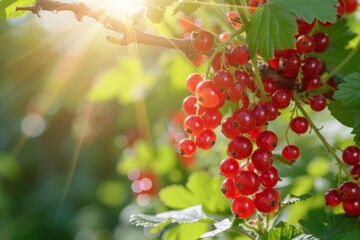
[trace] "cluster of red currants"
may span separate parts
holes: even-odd
[[[356,182],[350,181],[346,181],[341,184],[337,189],[329,189],[325,194],[325,200],[327,205],[333,207],[337,206],[342,202],[342,207],[347,214],[356,216],[360,216],[360,186]],[[345,148],[342,154],[342,159],[347,165],[351,166],[351,170],[350,174],[353,180],[357,181],[360,177],[360,149],[356,146],[350,146]]]

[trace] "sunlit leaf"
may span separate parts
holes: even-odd
[[[340,83],[338,86],[338,90],[334,92],[334,98],[339,101],[341,101],[342,105],[352,107],[360,107],[360,73],[354,73],[345,77],[344,81],[346,81],[344,83]]]
[[[311,198],[312,195],[309,193],[304,194],[299,196],[297,196],[290,194],[289,194],[281,201],[281,205],[291,205],[301,201],[304,201],[310,198]]]
[[[222,232],[226,231],[232,227],[232,222],[227,218],[221,221],[214,224],[214,225],[216,229],[212,231],[210,231],[201,235],[201,238],[213,237]]]
[[[0,0],[0,19],[15,17],[22,16],[20,15],[26,14],[31,12],[29,11],[16,11],[16,7],[19,6],[29,6],[35,3],[36,0]]]
[[[278,224],[273,228],[265,235],[263,239],[268,240],[280,240],[278,239],[285,240],[289,240],[293,239],[302,234],[302,231],[295,227],[295,226],[285,222],[281,222]]]

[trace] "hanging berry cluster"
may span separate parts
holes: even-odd
[[[214,129],[220,126],[222,133],[229,141],[227,148],[227,156],[220,164],[220,173],[225,178],[222,184],[221,189],[225,197],[232,200],[231,210],[236,217],[243,219],[251,217],[256,210],[262,213],[273,213],[278,209],[280,202],[280,193],[274,188],[279,180],[278,170],[273,165],[273,150],[278,146],[278,137],[274,132],[267,130],[268,123],[277,119],[280,110],[288,109],[293,99],[295,103],[285,136],[290,128],[296,134],[305,134],[311,126],[314,131],[318,130],[300,104],[308,104],[313,111],[321,111],[327,107],[327,98],[332,98],[332,91],[322,94],[303,94],[300,100],[299,95],[309,90],[320,89],[324,84],[320,76],[326,72],[326,65],[318,58],[311,55],[311,53],[322,53],[330,46],[330,38],[326,33],[313,30],[316,24],[327,26],[332,24],[318,22],[308,23],[301,19],[297,19],[298,33],[295,37],[296,41],[295,48],[275,51],[274,58],[266,62],[258,59],[250,63],[248,47],[234,40],[236,36],[226,33],[220,35],[221,45],[213,52],[215,41],[211,33],[204,31],[193,33],[192,43],[195,50],[200,53],[211,55],[210,64],[213,71],[209,71],[204,75],[195,72],[186,79],[186,87],[191,94],[184,99],[182,107],[187,116],[183,124],[184,130],[190,136],[179,141],[177,148],[179,153],[186,158],[194,155],[198,148],[207,150],[213,147],[217,139]],[[342,202],[345,212],[351,215],[360,215],[360,187],[355,181],[348,181],[341,184],[338,189],[332,189],[324,195],[329,206],[335,206]],[[344,162],[352,166],[350,180],[357,180],[359,176],[359,161],[360,153],[357,147],[352,146],[344,150],[343,155]],[[296,145],[290,144],[286,135],[288,144],[281,151],[283,159],[293,162],[300,157],[300,150]],[[236,103],[237,107],[230,116],[223,118],[220,110],[224,105],[226,101]],[[349,1],[340,1],[336,6],[339,20],[344,13],[349,13],[352,7],[347,5]],[[239,17],[234,11],[227,15],[234,28],[241,29]],[[325,84],[337,88],[334,81],[331,77]],[[250,6],[261,4],[267,1],[251,1]],[[256,74],[261,75],[260,82],[256,81]],[[297,114],[299,108],[303,116]],[[260,71],[256,70],[260,65]]]

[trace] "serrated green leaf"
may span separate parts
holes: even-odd
[[[201,5],[200,3],[194,3],[197,2],[201,2],[196,0],[190,3],[191,2],[188,2],[182,1],[175,9],[173,13],[174,14],[178,13],[179,11],[183,12],[186,16],[188,16],[192,13],[196,11]]]
[[[287,205],[291,205],[301,201],[304,201],[312,197],[313,196],[309,193],[304,194],[299,196],[297,196],[290,194],[289,194],[284,198],[280,204],[283,206]]]
[[[281,222],[278,224],[273,228],[265,235],[263,239],[268,240],[280,240],[278,239],[285,240],[289,240],[293,239],[302,234],[302,232],[301,230],[296,228],[295,226],[285,222]]]
[[[320,240],[320,239],[310,234],[302,234],[293,239],[294,240]]]
[[[214,237],[215,236],[218,234],[223,232],[231,228],[232,226],[232,222],[228,219],[226,218],[219,222],[216,222],[214,225],[216,229],[203,234],[200,238]]]
[[[348,107],[343,105],[338,101],[333,101],[328,104],[328,108],[333,116],[341,123],[349,127],[354,127],[355,123],[354,119],[356,115],[360,113],[360,108],[358,107]]]
[[[171,5],[173,5],[171,4],[177,0],[161,0],[163,1],[155,0],[142,0],[143,4],[147,7],[146,16],[150,21],[156,24],[161,22],[162,21],[164,17],[164,13],[166,12],[166,8]]]
[[[16,7],[19,6],[29,6],[35,3],[36,0],[1,0],[0,3],[0,19],[15,17],[17,17],[26,14],[31,12],[29,11],[16,11]]]
[[[354,127],[352,132],[351,133],[355,135],[354,140],[357,145],[360,146],[360,121],[356,123]]]
[[[229,209],[229,203],[226,199],[221,193],[220,188],[222,182],[222,178],[220,176],[211,178],[208,173],[204,172],[196,172],[191,175],[188,180],[186,187],[180,185],[176,185],[170,186],[165,188],[160,191],[160,198],[164,203],[167,206],[172,208],[179,209],[191,206],[198,204],[202,205],[205,212],[215,213],[224,212]]]
[[[250,54],[253,58],[259,50],[261,56],[267,59],[273,58],[274,49],[294,48],[295,40],[294,36],[297,32],[297,29],[295,21],[297,16],[308,22],[312,22],[316,18],[323,22],[335,22],[337,12],[333,5],[337,4],[337,0],[275,0],[271,0],[257,8],[253,15],[250,17],[250,21],[247,27],[247,41],[249,46]]]
[[[359,218],[349,216],[345,214],[341,214],[337,215],[327,214],[325,215],[317,210],[316,212],[311,212],[308,220],[299,220],[301,227],[305,233],[311,234],[321,239],[342,239],[337,237],[339,237],[345,234],[351,235],[353,238],[342,238],[343,239],[360,239],[360,231],[357,227],[359,223]]]
[[[168,225],[172,223],[182,224],[187,223],[196,223],[201,222],[212,223],[215,221],[208,217],[202,210],[201,205],[197,205],[199,206],[194,206],[189,208],[177,211],[171,211],[160,213],[154,216],[152,215],[140,214],[130,215],[130,223],[137,226],[148,227],[152,228],[152,232],[155,233],[162,230]]]
[[[360,107],[360,73],[356,72],[358,73],[353,73],[345,77],[344,80],[346,82],[338,84],[338,89],[334,94],[334,99],[341,101],[342,105],[346,106],[355,107]]]

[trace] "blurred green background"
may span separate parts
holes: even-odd
[[[226,140],[220,137],[214,150],[207,152],[199,152],[196,159],[180,159],[174,151],[174,143],[182,137],[181,122],[184,117],[180,111],[182,100],[188,95],[184,83],[187,76],[193,72],[203,73],[206,69],[206,64],[196,66],[178,51],[139,45],[119,46],[106,41],[106,35],[115,35],[90,19],[84,17],[83,22],[77,22],[71,13],[53,13],[41,12],[41,19],[31,14],[14,19],[0,21],[0,239],[25,239],[29,240],[46,239],[105,240],[111,239],[134,240],[157,238],[141,228],[129,226],[129,215],[136,213],[156,213],[168,209],[159,201],[157,193],[160,189],[171,184],[184,184],[190,174],[196,170],[206,169],[213,175],[217,175],[219,162],[226,157]],[[283,217],[295,224],[299,218],[305,217],[309,210],[323,207],[323,191],[337,185],[333,177],[336,167],[329,163],[329,159],[319,141],[311,134],[299,137],[289,133],[293,143],[298,143],[304,154],[294,166],[279,165],[282,181],[279,187],[283,193],[303,194],[311,191],[315,197],[284,212]],[[350,130],[329,119],[331,115],[327,112],[313,116],[331,143],[341,147],[352,144]],[[229,23],[218,21],[225,17],[215,8],[203,8],[193,20],[198,24],[217,33],[230,29]],[[147,31],[181,38],[188,28],[169,13],[167,21],[159,25],[153,25],[147,22],[139,26]],[[289,114],[284,113],[279,120],[270,125],[270,129],[284,129],[289,120]],[[281,147],[285,145],[284,133],[279,133]],[[232,236],[223,235],[220,239],[228,239]],[[229,209],[223,215],[230,215]],[[229,112],[225,108],[224,115]]]

